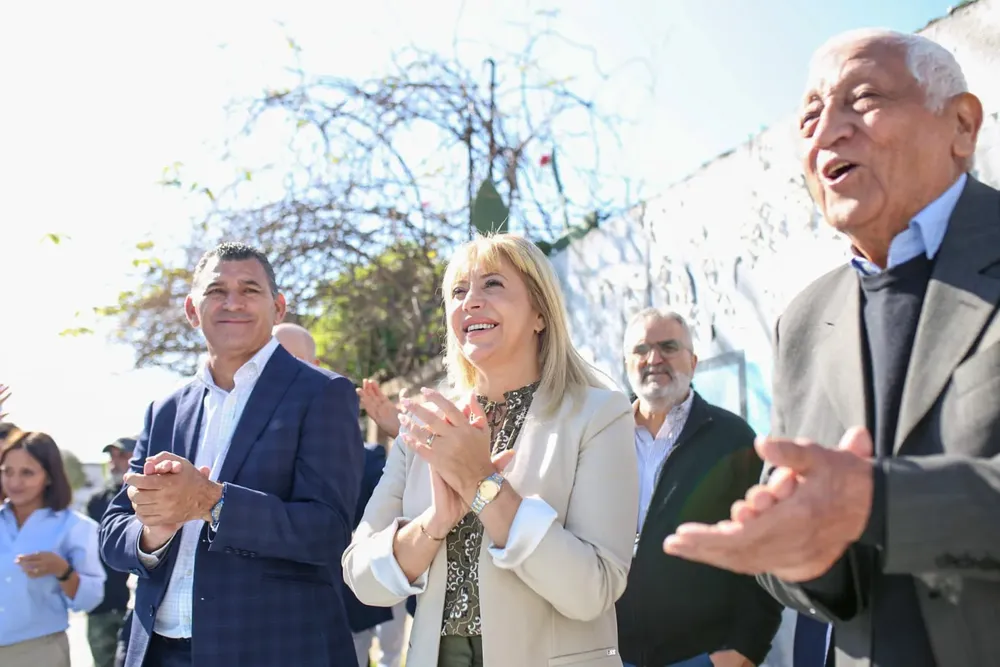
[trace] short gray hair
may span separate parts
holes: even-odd
[[[815,65],[822,56],[840,46],[864,39],[878,39],[898,46],[904,50],[909,71],[924,91],[928,109],[935,113],[941,113],[946,102],[957,95],[968,92],[968,86],[961,67],[952,53],[947,49],[936,42],[920,35],[877,28],[866,28],[840,33],[829,40],[815,52],[811,65]]]
[[[693,339],[690,327],[684,317],[675,311],[653,307],[649,307],[641,310],[634,314],[629,320],[625,328],[625,334],[623,337],[623,355],[627,356],[630,351],[627,347],[628,333],[640,322],[644,323],[650,321],[670,320],[679,324],[687,338],[689,344],[693,347]]]

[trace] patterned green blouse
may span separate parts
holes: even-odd
[[[469,637],[481,635],[481,627],[478,576],[478,563],[483,537],[483,526],[477,517],[470,511],[446,537],[446,548],[448,565],[442,631],[443,636],[455,635]],[[482,396],[478,399],[487,417],[491,433],[492,451],[494,455],[509,449],[514,445],[529,410],[538,382],[504,394],[504,403],[486,401]]]

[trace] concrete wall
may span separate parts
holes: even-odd
[[[583,353],[626,387],[620,351],[624,325],[630,314],[647,305],[672,307],[691,320],[702,365],[695,385],[715,399],[737,410],[742,401],[752,425],[761,432],[769,428],[771,349],[772,324],[791,298],[811,281],[848,258],[848,245],[821,220],[805,188],[797,155],[797,128],[792,115],[746,144],[714,160],[629,217],[606,223],[552,258],[565,289],[575,341]],[[1000,0],[979,0],[930,25],[922,32],[954,52],[965,70],[971,90],[981,98],[987,112],[980,140],[975,175],[1000,187]]]

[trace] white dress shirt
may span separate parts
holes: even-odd
[[[234,389],[228,392],[218,387],[207,364],[203,364],[196,377],[207,390],[205,395],[199,445],[194,462],[195,467],[211,467],[210,479],[216,480],[223,464],[233,435],[252,392],[264,368],[279,344],[274,337],[234,374]],[[180,542],[174,567],[154,623],[154,633],[171,638],[190,638],[192,634],[192,599],[194,570],[198,541],[205,521],[197,519],[186,522],[180,532]],[[147,569],[155,568],[159,563],[159,559],[169,546],[169,542],[152,554],[146,554],[139,550],[140,558]],[[224,509],[218,523],[223,520]]]
[[[674,447],[688,419],[695,391],[690,390],[686,399],[669,411],[655,438],[645,426],[636,425],[635,434],[635,443],[638,465],[640,487],[639,502],[639,514],[637,520],[637,533],[641,532],[653,495],[658,477],[667,457]],[[638,408],[638,400],[633,407],[635,412]]]

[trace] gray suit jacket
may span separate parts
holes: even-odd
[[[939,667],[982,667],[1000,665],[1000,315],[1000,192],[970,178],[953,214],[929,283],[905,380],[893,458],[886,462],[886,544],[881,556],[882,572],[912,575],[936,660]],[[834,447],[848,427],[866,424],[869,404],[863,367],[860,288],[855,269],[845,265],[820,278],[797,297],[778,321],[776,336],[773,435],[808,438]],[[801,587],[765,574],[758,579],[782,603],[835,624],[838,666],[869,666],[872,625],[867,602],[876,558],[872,548],[854,544],[836,567],[842,576],[841,594],[828,607]]]

